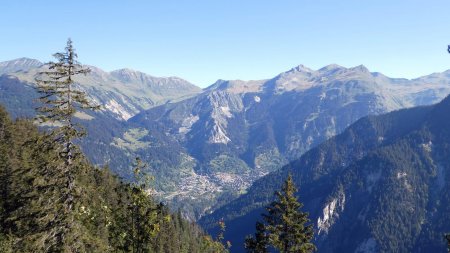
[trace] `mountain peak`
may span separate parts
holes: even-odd
[[[0,74],[17,72],[20,71],[27,71],[33,68],[35,68],[39,67],[43,65],[43,63],[35,59],[27,58],[23,57],[21,58],[20,58],[8,61],[0,62]]]
[[[309,73],[314,71],[313,70],[307,67],[302,64],[299,65],[293,68],[289,71],[287,72],[305,72]]]
[[[117,78],[122,81],[129,82],[138,80],[142,81],[142,79],[148,75],[142,72],[127,68],[124,68],[122,69],[115,70],[110,72],[111,75]]]
[[[115,72],[116,73],[133,73],[140,72],[129,68],[122,68],[120,69],[116,69],[118,70],[111,71],[111,73]]]
[[[248,81],[238,80],[226,80],[218,79],[215,83],[204,89],[207,91],[224,91],[237,94],[238,93],[256,92],[260,92],[262,89],[262,85],[268,80],[252,80]]]
[[[16,65],[31,65],[40,66],[44,64],[38,60],[30,58],[24,57],[20,57],[22,58],[19,58],[7,61],[1,62],[0,61],[0,66],[9,65],[13,64]]]
[[[129,75],[136,75],[138,73],[143,73],[129,68],[121,68],[123,69],[119,69],[109,72],[112,74]]]
[[[360,65],[350,68],[350,70],[362,72],[368,73],[370,72],[367,67],[361,64],[362,65]]]
[[[326,70],[341,69],[346,69],[346,68],[340,65],[332,63],[333,64],[329,64],[325,66],[320,69],[319,68],[319,72],[321,70]]]
[[[348,69],[342,66],[335,64],[329,64],[331,65],[327,65],[321,68],[316,72],[318,72],[320,76],[329,78],[328,77],[340,74],[348,70]]]
[[[330,64],[318,70],[318,72],[319,72],[328,76],[328,75],[332,75],[342,73],[352,72],[361,73],[370,73],[369,69],[363,65],[359,65],[354,67],[348,68],[335,64]]]

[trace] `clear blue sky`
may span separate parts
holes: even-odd
[[[108,71],[126,67],[138,70],[157,76],[179,76],[203,87],[219,79],[260,79],[272,77],[299,64],[303,64],[314,69],[333,63],[348,67],[363,64],[373,71],[378,71],[390,76],[412,78],[431,73],[450,69],[450,55],[446,53],[446,45],[450,43],[450,0],[285,0],[200,0],[116,1],[85,0],[71,1],[1,0],[0,61],[23,57],[34,58],[48,62],[54,52],[62,50],[68,37],[72,38],[82,63],[97,66]]]

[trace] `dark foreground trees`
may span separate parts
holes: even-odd
[[[42,72],[38,79],[38,90],[41,95],[42,105],[39,109],[39,119],[41,123],[46,123],[47,131],[41,133],[31,120],[10,120],[5,110],[0,105],[0,252],[133,252],[137,253],[164,252],[218,252],[216,247],[210,246],[211,238],[203,233],[198,226],[187,221],[179,214],[172,214],[168,208],[154,201],[146,192],[142,183],[128,184],[122,182],[106,168],[98,168],[90,164],[73,140],[83,135],[82,129],[73,120],[74,113],[97,107],[90,104],[85,94],[75,89],[74,75],[90,72],[76,62],[76,55],[69,39],[65,52],[54,54],[58,61],[47,65],[48,71]]]
[[[282,187],[281,191],[275,193],[276,200],[266,207],[268,213],[263,215],[264,223],[257,222],[256,227],[256,232],[254,237],[250,236],[246,237],[245,246],[247,252],[262,253],[269,252],[269,248],[273,248],[284,253],[302,253],[313,252],[316,248],[311,242],[314,233],[312,225],[309,224],[308,214],[299,210],[303,206],[296,198],[295,194],[297,190],[290,174]]]
[[[59,147],[46,135],[41,134],[31,121],[25,120],[11,121],[0,105],[0,252],[136,252],[208,252],[206,253],[223,252],[223,247],[218,252],[218,244],[210,244],[213,240],[196,225],[185,220],[180,213],[172,214],[168,208],[156,202],[147,195],[136,194],[142,197],[137,201],[134,186],[123,183],[106,168],[95,168],[81,154],[72,162],[78,172],[75,177],[75,190],[77,203],[72,213],[73,221],[72,226],[78,230],[66,235],[67,240],[58,243],[54,242],[54,229],[50,229],[57,221],[67,219],[65,212],[61,212],[62,203],[55,202],[54,195],[58,195],[59,186],[54,174],[46,172],[58,167],[63,161],[57,151]],[[141,213],[135,215],[144,220],[144,228],[136,228],[130,213],[137,210]],[[132,231],[144,231],[148,228],[155,229],[155,233],[141,233],[138,238]],[[146,219],[149,209],[152,219]],[[42,150],[42,142],[49,146]],[[138,206],[134,210],[129,207]]]
[[[447,247],[449,253],[450,251],[450,234],[447,234],[446,233],[445,238],[447,242]]]
[[[85,133],[80,125],[74,122],[75,113],[79,113],[83,110],[99,110],[100,106],[94,104],[87,99],[86,93],[75,88],[75,78],[79,75],[85,75],[89,73],[90,69],[82,66],[77,60],[78,56],[75,52],[71,39],[68,39],[64,52],[58,52],[53,55],[57,60],[57,62],[51,62],[47,63],[48,70],[40,72],[36,80],[37,84],[36,89],[40,95],[39,99],[42,105],[37,108],[38,114],[37,119],[42,123],[49,123],[54,127],[51,132],[54,141],[60,143],[62,150],[59,151],[60,156],[64,159],[66,167],[71,165],[73,160],[78,154],[73,141],[77,138],[82,137]]]
[[[49,191],[53,192],[52,204],[60,209],[60,213],[46,224],[48,230],[50,231],[48,240],[52,241],[53,245],[51,248],[60,249],[57,245],[70,244],[75,245],[78,240],[77,229],[74,225],[74,209],[77,208],[76,178],[81,171],[77,160],[80,153],[78,148],[74,144],[74,140],[84,135],[82,128],[74,122],[74,115],[81,112],[82,110],[99,109],[99,107],[91,103],[84,92],[76,89],[75,84],[75,77],[80,74],[87,75],[91,70],[83,67],[77,60],[77,55],[69,38],[64,52],[55,53],[56,62],[49,62],[46,66],[48,69],[39,73],[36,79],[37,84],[36,89],[40,95],[39,99],[42,104],[37,108],[38,114],[37,118],[40,123],[47,123],[51,128],[47,141],[52,143],[41,142],[42,148],[46,148],[50,147],[55,148],[58,156],[54,158],[55,161],[60,160],[60,164],[56,164],[45,172],[52,175],[50,184],[45,184],[39,185]]]

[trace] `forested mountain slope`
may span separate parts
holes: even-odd
[[[269,80],[251,81],[219,81],[198,95],[180,102],[163,105],[141,113],[127,121],[149,131],[148,136],[143,138],[152,144],[137,151],[143,156],[150,151],[170,149],[166,152],[174,162],[173,149],[179,150],[178,161],[184,161],[183,166],[175,167],[181,162],[176,162],[166,168],[164,172],[171,171],[176,175],[173,188],[165,190],[170,198],[192,199],[193,203],[220,196],[217,200],[219,205],[226,199],[230,199],[226,192],[233,194],[245,192],[247,188],[255,179],[280,168],[288,162],[299,158],[304,152],[341,132],[352,123],[364,116],[384,113],[402,108],[438,102],[450,92],[448,72],[433,78],[424,78],[413,80],[388,78],[379,73],[372,73],[363,66],[348,68],[335,65],[331,65],[315,71],[300,65]],[[175,145],[165,146],[157,143],[166,143],[169,139]],[[162,164],[169,161],[169,157],[161,157]],[[154,167],[161,166],[161,162],[157,162]]]
[[[196,225],[185,220],[180,213],[171,213],[169,209],[155,201],[149,196],[138,190],[136,184],[124,184],[106,168],[96,168],[83,157],[78,157],[70,168],[75,177],[76,194],[72,213],[65,211],[64,204],[60,200],[67,191],[62,173],[62,163],[57,146],[50,137],[42,133],[28,120],[11,121],[4,109],[0,108],[0,252],[139,252],[221,252],[223,247],[208,236]],[[62,225],[71,227],[62,239],[60,235]]]
[[[248,189],[248,193],[199,221],[206,227],[212,228],[212,221],[222,216],[229,227],[226,237],[234,242],[233,252],[241,252],[243,238],[252,232],[255,222],[263,211],[262,207],[272,200],[274,193],[290,171],[298,188],[300,200],[305,204],[304,209],[309,212],[316,231],[315,242],[320,252],[444,252],[446,246],[442,235],[450,229],[450,97],[446,97],[441,103],[431,106],[400,110],[383,115],[366,117],[353,124],[342,133],[307,152],[299,159],[282,168],[258,180]]]
[[[450,93],[450,72],[439,73],[413,80],[389,78],[379,73],[372,73],[363,66],[347,68],[336,65],[330,65],[318,70],[312,70],[301,65],[267,80],[251,81],[219,81],[202,91],[179,78],[155,78],[137,71],[125,70],[105,72],[93,66],[91,74],[77,80],[80,89],[86,91],[89,97],[103,106],[103,110],[96,112],[83,112],[76,115],[80,123],[86,127],[90,135],[80,143],[90,161],[100,165],[109,164],[114,172],[125,179],[132,179],[130,165],[135,157],[139,156],[150,165],[149,172],[157,178],[155,188],[159,197],[180,207],[194,219],[228,202],[246,191],[253,181],[270,172],[278,169],[287,163],[300,157],[303,153],[344,130],[349,125],[364,116],[378,114],[406,107],[435,103]],[[36,73],[44,67],[37,61],[24,58],[0,64],[0,100],[13,117],[32,117],[34,113],[36,93],[32,82]]]

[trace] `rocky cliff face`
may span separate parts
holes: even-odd
[[[297,159],[307,151],[339,133],[359,118],[407,107],[430,104],[438,101],[450,92],[450,78],[446,72],[413,80],[389,78],[379,73],[372,73],[363,66],[347,68],[336,65],[330,65],[318,70],[313,70],[301,65],[267,80],[245,81],[236,80],[232,81],[220,80],[203,91],[178,77],[158,78],[136,71],[125,69],[109,72],[93,67],[90,75],[77,78],[79,88],[86,91],[92,99],[103,106],[103,111],[80,117],[80,122],[88,127],[89,137],[83,141],[83,146],[94,163],[108,164],[122,177],[131,178],[130,164],[135,156],[139,156],[149,163],[149,172],[156,176],[155,185],[157,195],[175,204],[182,203],[187,213],[196,218],[228,202],[246,191],[253,181],[280,168],[290,161]],[[30,98],[37,97],[32,87],[35,74],[44,66],[31,60],[17,60],[0,64],[0,71],[9,72],[0,76],[0,100],[14,116],[32,116],[34,106]]]
[[[308,150],[341,132],[352,123],[364,116],[384,113],[402,108],[437,102],[450,92],[449,80],[443,75],[437,79],[423,78],[412,80],[388,78],[379,73],[372,73],[363,66],[347,68],[336,65],[330,65],[316,71],[301,66],[296,67],[269,80],[251,81],[228,81],[220,80],[208,88],[201,94],[178,103],[168,104],[141,113],[128,121],[147,129],[156,126],[170,138],[196,162],[191,171],[205,177],[209,184],[196,185],[192,188],[210,187],[208,193],[216,192],[216,197],[228,192],[233,194],[245,192],[247,187],[256,179],[279,168],[290,161],[298,158]],[[176,190],[175,195],[181,194],[190,198],[204,198]],[[181,181],[177,183],[181,188],[187,182]]]
[[[320,252],[441,252],[446,250],[443,235],[449,228],[450,193],[447,185],[450,180],[450,148],[450,122],[447,116],[450,112],[450,96],[437,105],[397,111],[385,115],[365,117],[349,127],[342,133],[307,152],[299,159],[282,168],[258,180],[248,189],[248,193],[201,220],[203,226],[211,228],[217,219],[224,218],[227,225],[227,233],[224,237],[234,242],[233,252],[243,252],[242,245],[245,235],[253,232],[254,225],[264,211],[262,207],[271,201],[274,191],[278,189],[290,171],[299,189],[300,201],[304,203],[304,210],[308,211],[316,232],[315,242]]]

